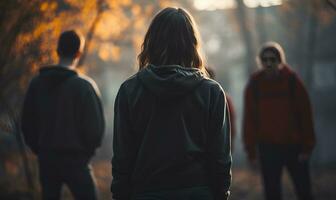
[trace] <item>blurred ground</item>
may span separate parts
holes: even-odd
[[[259,178],[259,172],[253,171],[246,167],[238,167],[233,169],[233,183],[231,189],[231,200],[259,200],[263,199],[262,188],[261,182]],[[336,200],[336,168],[329,167],[331,168],[316,168],[312,169],[312,173],[313,189],[316,199],[317,200]],[[111,181],[111,168],[110,161],[96,161],[93,165],[93,169],[96,177],[101,199],[111,199],[111,194],[109,188]],[[283,179],[283,199],[288,200],[296,200],[292,184],[289,178],[285,172]]]
[[[260,178],[259,177],[259,172],[254,172],[249,169],[245,168],[237,168],[233,170],[233,182],[231,190],[232,195],[231,198],[233,200],[243,200],[241,199],[258,200],[263,199],[262,187]],[[326,168],[322,169],[312,169],[312,178],[313,190],[316,200],[332,200],[336,199],[336,192],[335,188],[336,184],[336,169],[329,169]],[[292,200],[296,199],[293,186],[291,181],[287,175],[287,173],[284,173],[283,180],[283,199],[288,200]]]
[[[253,171],[246,167],[235,167],[233,170],[233,181],[231,189],[231,196],[230,200],[262,200],[263,198],[261,181],[259,180],[259,171]],[[315,168],[312,169],[313,192],[317,200],[336,200],[336,167]],[[111,173],[111,165],[109,160],[94,160],[92,164],[93,172],[95,176],[100,200],[111,200],[110,186],[112,178]],[[4,185],[0,186],[0,200],[22,200],[39,199],[39,189],[37,189],[37,193],[34,198],[27,190],[25,182],[15,181],[11,180],[12,185],[6,185],[5,188],[11,187],[14,190],[7,191],[6,195],[1,189]],[[296,200],[292,184],[286,173],[283,177],[283,200]],[[62,194],[64,200],[72,200],[71,192],[64,186]],[[35,172],[35,176],[37,176]]]

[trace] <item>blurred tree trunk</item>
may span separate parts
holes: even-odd
[[[336,2],[331,0],[327,0],[327,2],[330,6],[331,7],[336,11]]]
[[[32,199],[36,199],[37,190],[34,184],[32,173],[29,166],[29,162],[20,127],[20,116],[22,92],[20,88],[20,78],[31,69],[20,65],[24,63],[24,58],[22,55],[16,55],[15,50],[18,38],[19,35],[26,31],[32,30],[35,26],[32,21],[39,17],[40,12],[39,9],[39,2],[26,0],[14,0],[12,1],[4,1],[0,3],[1,14],[0,15],[0,25],[1,29],[0,36],[0,45],[1,43],[0,53],[0,113],[9,118],[6,122],[10,128],[11,133],[14,134],[19,150],[19,155],[22,161],[22,165],[24,172],[24,177],[30,194],[32,194]]]
[[[33,20],[39,17],[39,4],[33,1],[24,0],[22,1],[16,1],[8,1],[0,3],[1,14],[0,25],[1,29],[0,36],[0,45],[1,43],[0,53],[0,111],[6,110],[5,104],[2,102],[15,96],[19,89],[19,84],[17,84],[24,74],[31,70],[31,69],[27,67],[21,66],[26,58],[22,55],[18,56],[15,52],[16,44],[18,43],[17,38],[21,33],[34,28]],[[15,103],[14,101],[9,101],[11,105]],[[18,60],[23,62],[17,62]],[[32,47],[34,44],[32,42]]]
[[[4,12],[0,15],[3,19],[0,20],[1,24],[0,24],[2,32],[3,31],[4,31],[0,36],[1,41],[0,58],[0,67],[2,68],[0,72],[2,72],[3,67],[4,67],[9,60],[8,59],[17,37],[20,33],[22,31],[23,25],[29,22],[34,15],[34,6],[37,6],[32,2],[27,1],[21,2],[14,2],[16,1],[6,4],[1,4],[1,6],[5,6],[6,7],[2,8],[6,10],[0,12]],[[5,19],[7,13],[12,12],[13,12],[13,7],[16,7],[16,9],[19,9],[20,16],[16,17],[16,20],[10,28],[6,31],[3,30],[5,26],[6,23],[11,23],[10,20],[4,20],[4,17]],[[0,74],[1,77],[4,74]]]
[[[307,23],[306,24],[307,18],[306,20],[307,12],[307,5],[304,0],[295,0],[292,2],[292,7],[295,7],[289,12],[285,13],[285,19],[286,17],[287,24],[286,24],[289,28],[288,32],[292,35],[290,43],[290,50],[291,48],[294,56],[293,59],[293,63],[296,67],[300,74],[303,74],[305,69],[305,55],[304,49],[306,49],[306,47],[307,39],[306,41],[307,31],[305,30]]]
[[[261,45],[267,41],[267,33],[265,29],[265,8],[259,6],[259,7],[256,8],[256,24],[258,37],[259,43],[259,45]]]
[[[287,6],[291,9],[285,13],[285,18],[288,22],[287,26],[289,27],[288,31],[293,37],[289,44],[293,50],[293,54],[294,56],[293,60],[304,81],[308,89],[310,89],[312,83],[315,48],[317,29],[317,21],[315,9],[313,4],[315,0],[309,0],[307,3],[307,0],[291,0],[293,1],[287,2]]]
[[[246,71],[247,75],[249,75],[253,72],[255,64],[254,61],[253,57],[253,53],[252,36],[251,36],[246,15],[246,11],[245,6],[243,0],[237,0],[237,5],[238,5],[237,9],[238,9],[237,15],[240,26],[240,31],[244,44],[245,42],[246,50],[246,55],[245,59],[246,67]]]
[[[87,56],[93,37],[94,34],[97,26],[101,18],[104,11],[107,7],[105,0],[97,0],[97,13],[95,18],[92,23],[90,28],[86,36],[86,42],[83,51],[83,53],[79,61],[78,65],[80,68],[83,64]]]
[[[305,63],[306,71],[306,80],[307,88],[310,89],[311,89],[314,81],[313,78],[313,69],[315,60],[316,40],[318,25],[317,21],[315,17],[311,16],[309,22],[310,22],[309,25],[308,36],[307,41],[308,41],[307,45],[306,60],[306,65]]]
[[[21,130],[21,125],[20,121],[21,117],[20,112],[11,107],[12,106],[7,103],[5,103],[5,107],[6,105],[8,112],[7,110],[8,119],[9,117],[8,125],[11,131],[15,136],[17,142],[20,155],[22,160],[22,164],[25,176],[26,183],[29,190],[29,193],[32,199],[36,199],[38,195],[38,193],[35,183],[34,185],[33,177],[27,153],[26,148]]]
[[[313,81],[313,70],[315,59],[316,44],[318,27],[318,20],[317,18],[318,12],[315,0],[310,0],[308,7],[308,17],[307,15],[308,21],[307,41],[306,39],[307,43],[305,55],[305,65],[304,63],[305,71],[305,78],[306,84],[308,91],[312,89]]]
[[[28,157],[27,153],[26,148],[21,130],[21,125],[19,115],[13,119],[13,125],[14,125],[13,129],[15,133],[16,139],[18,143],[19,151],[21,155],[24,172],[26,176],[26,181],[28,189],[29,187],[29,192],[32,193],[35,200],[37,196],[37,192],[35,184],[34,184],[32,172],[30,166]]]

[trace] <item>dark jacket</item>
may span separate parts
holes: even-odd
[[[93,154],[96,148],[100,146],[104,130],[104,117],[98,89],[96,85],[92,80],[80,76],[74,71],[58,66],[49,66],[41,69],[39,75],[32,79],[28,89],[24,103],[22,115],[22,129],[26,143],[32,150],[36,154],[49,152],[58,153],[80,153],[89,155]]]
[[[150,65],[122,83],[115,102],[114,128],[112,170],[113,179],[111,189],[114,199],[129,199],[132,194],[147,191],[154,191],[206,185],[211,186],[218,198],[224,199],[228,192],[231,181],[230,127],[224,91],[218,83],[205,77],[198,69],[178,66],[156,66]]]
[[[284,66],[279,72],[278,76],[272,79],[266,78],[264,71],[260,71],[252,75],[251,79],[248,84],[245,91],[244,122],[243,136],[245,148],[250,159],[254,159],[256,155],[256,146],[260,143],[286,145],[291,144],[298,145],[302,147],[301,151],[305,153],[311,153],[315,144],[315,138],[311,105],[309,99],[308,93],[304,87],[302,82],[296,74],[288,66]]]
[[[231,150],[234,151],[234,143],[236,136],[236,111],[231,97],[227,94],[226,93],[226,98],[229,111],[230,124],[231,140]]]

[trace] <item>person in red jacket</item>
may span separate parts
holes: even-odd
[[[298,198],[302,200],[309,200],[313,199],[308,162],[315,144],[315,140],[311,106],[308,94],[302,82],[297,75],[286,63],[285,55],[283,49],[278,43],[272,42],[268,42],[261,48],[258,59],[261,69],[252,75],[246,87],[244,101],[243,140],[248,157],[249,162],[254,166],[259,160],[264,186],[265,196],[267,200],[281,200],[281,177],[283,168],[287,168],[290,176],[293,181]]]

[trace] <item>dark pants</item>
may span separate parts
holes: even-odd
[[[44,154],[39,156],[39,168],[40,180],[42,188],[42,198],[45,200],[60,200],[61,189],[63,184],[66,184],[72,193],[75,199],[80,200],[97,200],[94,182],[89,165],[89,157],[81,155],[66,155]]]
[[[280,145],[261,144],[259,147],[259,152],[261,168],[263,179],[265,196],[267,200],[282,200],[281,189],[281,180],[283,168],[287,169],[292,180],[294,185],[297,196],[299,200],[311,200],[313,199],[309,169],[309,165],[308,161],[299,161],[298,157],[300,150],[298,145]]]
[[[145,192],[140,194],[136,194],[132,200],[213,200],[214,198],[210,189],[206,186],[200,186],[196,187],[193,187],[180,189],[170,190],[165,190],[149,192]]]

